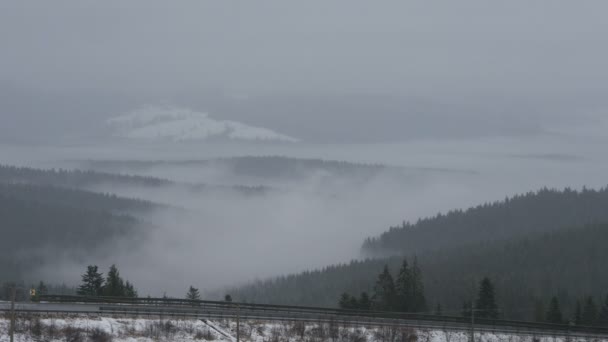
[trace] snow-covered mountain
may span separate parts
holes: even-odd
[[[186,108],[170,107],[144,107],[110,119],[106,122],[117,135],[125,138],[141,140],[162,140],[177,141],[216,140],[265,141],[288,142],[298,142],[296,138],[282,134],[266,128],[252,126],[235,121],[213,119],[206,113],[197,112]]]

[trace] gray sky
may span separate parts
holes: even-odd
[[[22,136],[36,119],[51,122],[31,135],[63,136],[65,129],[78,127],[89,136],[102,135],[97,121],[143,105],[167,103],[209,112],[214,116],[268,127],[311,141],[371,141],[480,135],[527,134],[541,131],[548,120],[585,120],[605,114],[608,76],[608,25],[604,16],[608,8],[606,1],[438,1],[269,1],[242,2],[230,1],[4,1],[0,2],[0,92],[0,118],[9,123],[0,133],[5,137]],[[449,129],[438,129],[434,124],[447,116]],[[402,135],[394,127],[410,127]],[[342,129],[347,119],[351,126]]]

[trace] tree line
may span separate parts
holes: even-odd
[[[340,308],[347,309],[404,312],[426,312],[427,306],[422,279],[422,273],[415,257],[410,268],[406,257],[403,261],[397,275],[396,280],[392,275],[387,264],[378,276],[373,289],[373,295],[370,297],[367,292],[362,292],[358,299],[345,292],[341,296],[338,304]]]
[[[558,297],[554,295],[551,299],[548,309],[543,319],[542,315],[537,317],[538,321],[546,322],[556,324],[571,324],[587,326],[601,326],[608,327],[608,295],[606,295],[603,304],[599,308],[592,296],[588,296],[583,300],[577,300],[574,312],[569,319],[563,314]]]
[[[428,309],[422,279],[422,274],[415,257],[413,265],[410,269],[406,258],[403,261],[396,280],[391,274],[388,265],[384,266],[383,271],[378,275],[371,298],[367,292],[362,292],[358,298],[345,292],[339,297],[338,306],[343,309],[366,311],[385,311],[409,313],[430,313]],[[547,311],[537,312],[535,320],[539,322],[545,322],[555,324],[569,324],[589,326],[603,326],[608,327],[608,294],[599,309],[592,296],[587,296],[583,302],[577,300],[575,311],[569,319],[563,315],[557,295],[552,297]],[[489,277],[485,277],[479,282],[477,298],[474,302],[468,301],[463,302],[462,316],[471,319],[473,315],[478,318],[496,319],[502,318],[497,304],[494,284]],[[441,303],[437,303],[434,314],[442,315]]]
[[[405,255],[419,254],[425,251],[458,247],[485,241],[495,241],[522,237],[535,233],[553,232],[568,227],[597,223],[608,222],[608,187],[597,190],[585,188],[579,191],[568,188],[560,191],[546,188],[507,198],[501,201],[489,202],[464,210],[457,209],[431,217],[419,219],[415,222],[404,222],[398,226],[390,227],[389,230],[376,237],[371,237],[365,240],[362,246],[362,252],[370,256]]]
[[[585,297],[591,296],[597,300],[603,297],[608,289],[608,274],[605,270],[605,262],[608,258],[608,250],[604,247],[608,238],[608,223],[562,229],[558,231],[532,234],[522,238],[508,240],[473,243],[467,246],[418,254],[418,263],[424,271],[423,283],[426,297],[433,300],[428,302],[430,311],[436,311],[437,303],[441,303],[442,311],[460,314],[464,300],[471,301],[472,285],[488,276],[496,286],[497,303],[501,308],[500,314],[504,319],[523,320],[544,320],[552,296],[557,295],[564,318],[574,316],[577,299],[584,306]],[[393,275],[397,275],[404,258],[392,257],[358,260],[294,274],[258,281],[242,286],[225,289],[241,300],[246,300],[259,303],[320,306],[336,306],[344,291],[360,299],[361,292],[367,292],[371,300],[376,279],[372,276],[381,271],[386,263]]]
[[[77,293],[78,295],[89,296],[101,296],[124,297],[137,298],[138,296],[137,292],[133,284],[128,281],[125,281],[121,276],[115,264],[110,267],[106,277],[104,278],[103,273],[98,272],[98,266],[94,265],[89,265],[86,272],[82,276],[82,281]]]

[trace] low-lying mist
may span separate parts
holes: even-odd
[[[113,251],[75,262],[66,258],[52,267],[46,267],[45,277],[56,277],[58,281],[72,278],[76,283],[86,264],[96,264],[103,268],[115,263],[126,278],[134,282],[141,294],[181,296],[189,285],[209,290],[262,278],[320,267],[357,258],[362,241],[368,236],[379,233],[402,219],[407,212],[431,214],[429,202],[443,202],[442,208],[455,205],[462,192],[456,186],[440,199],[434,198],[444,173],[418,170],[402,174],[402,178],[396,178],[394,173],[380,172],[366,179],[338,177],[325,173],[312,172],[306,179],[300,179],[282,187],[274,186],[271,190],[253,194],[244,193],[236,188],[213,188],[194,191],[183,184],[160,187],[128,187],[104,183],[92,188],[97,191],[113,193],[121,196],[145,199],[177,207],[158,209],[142,218],[141,237],[127,242],[117,241],[109,247]],[[451,177],[473,177],[468,173],[453,173]]]
[[[376,235],[405,220],[414,220],[452,209],[467,207],[544,187],[605,187],[608,164],[600,157],[603,144],[596,140],[580,140],[554,135],[527,140],[492,139],[480,141],[428,142],[389,145],[321,146],[262,147],[250,155],[286,155],[301,158],[321,158],[403,166],[403,172],[377,172],[368,177],[338,175],[317,170],[303,170],[297,178],[252,177],[234,172],[229,169],[170,162],[137,169],[123,166],[102,170],[108,172],[128,173],[166,178],[176,182],[174,186],[152,187],[135,187],[109,183],[97,184],[91,190],[144,199],[169,205],[176,208],[159,209],[142,218],[141,236],[127,241],[121,240],[109,245],[108,251],[82,259],[56,258],[36,276],[50,281],[78,283],[87,264],[97,264],[103,269],[116,262],[124,277],[134,282],[141,294],[181,296],[190,284],[205,291],[266,277],[321,267],[359,257],[360,245],[366,237]],[[203,149],[180,145],[151,154],[154,146],[121,151],[121,160],[193,160],[216,157],[218,152],[207,146]],[[72,160],[68,167],[87,168],[73,160],[110,160],[115,152],[98,147],[90,150],[80,148],[43,156],[49,161]],[[245,193],[230,185],[267,186],[269,191]],[[195,191],[187,185],[195,183],[211,185]],[[15,152],[16,159],[25,154]]]

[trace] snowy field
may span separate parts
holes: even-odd
[[[132,318],[80,316],[65,317],[49,316],[45,317],[22,317],[16,322],[15,342],[46,341],[53,342],[57,341],[76,342],[82,341],[103,342],[196,341],[236,341],[236,322],[225,320],[214,321],[195,319]],[[322,342],[326,341],[337,342],[411,342],[415,341],[428,342],[469,342],[469,333],[464,331],[420,330],[398,327],[372,327],[290,322],[272,323],[256,321],[243,321],[240,325],[240,340],[247,342],[294,342],[299,341]],[[531,342],[535,341],[544,342],[588,341],[599,342],[608,341],[608,339],[581,339],[547,336],[513,335],[490,333],[481,333],[476,335],[476,342]],[[0,342],[9,342],[9,320],[4,316],[0,321]]]

